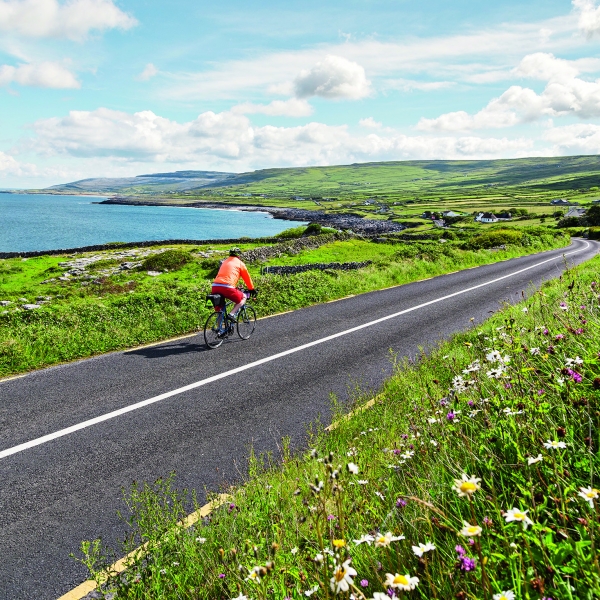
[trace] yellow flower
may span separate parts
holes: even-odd
[[[339,549],[344,547],[347,545],[346,544],[345,540],[341,539],[334,539],[333,541],[333,545],[334,547]]]
[[[419,577],[411,577],[407,574],[405,575],[397,574],[399,573],[393,574],[387,573],[386,575],[385,586],[394,589],[399,589],[403,590],[408,591],[412,590],[416,588],[419,582]]]
[[[454,479],[454,487],[456,491],[460,497],[470,496],[480,489],[480,485],[479,484],[481,480],[480,478],[470,477],[466,474],[463,474],[461,479]]]
[[[461,536],[468,537],[480,536],[482,531],[481,527],[477,525],[472,525],[467,522],[463,521],[463,527],[460,533]]]

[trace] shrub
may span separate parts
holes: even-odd
[[[142,263],[141,267],[143,270],[162,271],[170,270],[169,271],[180,269],[184,265],[192,260],[192,255],[188,252],[180,250],[167,250],[161,253],[151,256],[145,259]]]
[[[468,245],[470,249],[487,249],[503,245],[510,244],[517,245],[523,243],[524,234],[519,231],[513,230],[505,229],[503,230],[490,230],[475,237]]]

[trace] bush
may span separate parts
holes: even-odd
[[[467,244],[470,249],[487,249],[508,244],[519,245],[523,243],[524,234],[516,230],[505,229],[503,230],[491,230],[477,236]]]
[[[588,239],[596,240],[600,240],[600,227],[590,227],[588,233]]]
[[[170,271],[179,269],[192,260],[192,255],[188,252],[180,250],[167,250],[161,253],[151,256],[147,258],[142,262],[141,269],[145,270],[160,271]]]
[[[298,226],[300,227],[290,228],[285,230],[275,235],[276,238],[287,239],[293,239],[300,238],[304,233],[306,229],[306,226]]]

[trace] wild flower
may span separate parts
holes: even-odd
[[[497,594],[493,594],[493,600],[515,600],[515,593],[509,590],[507,591],[503,591]]]
[[[522,310],[523,313],[528,313],[528,309],[527,307],[523,307]]]
[[[370,482],[367,480],[357,480],[357,483],[360,485],[366,485]]]
[[[197,537],[196,536],[195,541],[201,544],[204,544],[207,540],[207,538],[201,537]]]
[[[385,586],[394,589],[398,589],[406,591],[410,591],[416,588],[419,582],[419,578],[415,576],[411,577],[409,574],[403,575],[386,573],[386,579],[384,583]]]
[[[376,538],[373,536],[369,534],[365,534],[358,539],[354,540],[354,545],[359,545],[363,543],[370,545],[374,542]]]
[[[421,543],[417,546],[412,546],[413,553],[417,556],[421,557],[427,552],[435,550],[436,548],[434,544],[430,542],[424,543],[426,544]]]
[[[467,388],[467,384],[463,378],[462,376],[458,375],[453,378],[453,384],[452,382],[453,389],[457,392],[464,392]]]
[[[378,534],[374,539],[375,547],[388,547],[392,542],[404,540],[405,536],[403,535],[395,536],[389,531],[384,534]]]
[[[428,423],[430,424],[434,424],[438,422],[439,420],[436,418],[430,417],[432,418],[428,418]]]
[[[500,352],[496,350],[492,350],[490,353],[486,354],[486,360],[491,363],[493,363],[498,362],[502,360],[502,357]]]
[[[577,355],[574,359],[568,358],[565,360],[565,364],[567,367],[575,365],[582,365],[584,361],[578,356]]]
[[[600,490],[590,487],[592,486],[586,488],[581,486],[578,495],[589,503],[590,507],[594,507],[594,502],[599,496]]]
[[[324,559],[324,558],[323,554],[319,553],[313,558],[314,562],[319,564],[323,563]]]
[[[354,463],[351,462],[347,464],[347,468],[350,473],[353,474],[358,474],[359,470],[359,467]]]
[[[530,466],[538,462],[543,461],[543,457],[540,453],[537,457],[527,457],[527,462],[529,466]]]
[[[247,576],[246,581],[253,581],[257,583],[260,583],[261,579],[261,573],[263,568],[259,566],[255,566],[254,568],[249,571],[248,578]]]
[[[540,353],[540,349],[537,347],[533,347],[535,348],[530,348],[529,352],[530,352],[531,355],[539,355]]]
[[[297,548],[299,547],[295,547],[290,550],[290,551],[292,555],[296,555],[299,549]]]
[[[469,537],[480,536],[482,531],[481,527],[477,525],[472,525],[465,521],[463,521],[463,527],[460,532],[460,536]]]
[[[333,546],[337,549],[340,549],[346,546],[346,541],[343,539],[334,539],[332,542]]]
[[[487,526],[487,527],[491,527],[493,523],[492,519],[486,516],[484,516],[483,521],[482,519],[483,524]]]
[[[311,596],[318,591],[319,591],[320,587],[321,586],[317,585],[305,591],[304,594],[306,597],[310,597]]]
[[[349,591],[349,587],[353,584],[353,577],[357,576],[357,571],[353,568],[350,565],[351,560],[349,559],[336,567],[333,575],[330,580],[330,588],[333,593],[336,594]]]
[[[248,600],[248,597],[242,594],[241,594],[235,598],[232,598],[232,600]]]
[[[502,378],[505,374],[505,370],[503,366],[499,366],[491,369],[485,373],[490,378],[494,379],[498,379]]]
[[[560,449],[565,449],[568,445],[563,441],[549,440],[543,444],[546,449],[551,449],[555,450]]]
[[[407,505],[407,501],[401,498],[398,498],[396,501],[396,506],[397,508],[404,507]]]
[[[581,383],[582,379],[582,377],[580,373],[569,368],[566,369],[568,375],[570,376],[574,383]]]
[[[381,500],[385,500],[385,496],[380,492],[379,491],[375,491],[375,495],[379,497]]]
[[[559,306],[561,310],[566,311],[568,310],[568,306],[565,302],[561,302]]]
[[[516,508],[512,508],[503,515],[507,523],[515,521],[523,523],[523,528],[527,529],[528,526],[533,524],[533,522],[527,515],[528,510],[522,511]]]
[[[361,588],[362,587],[368,587],[369,583],[368,580],[364,579],[360,581]]]
[[[463,474],[461,479],[454,479],[454,485],[455,491],[458,493],[459,497],[469,497],[481,488],[479,484],[481,480],[480,478],[470,477],[466,474]]]

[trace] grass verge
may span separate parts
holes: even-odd
[[[145,542],[145,551],[132,557],[125,574],[107,573],[105,553],[99,540],[83,544],[83,563],[116,599],[181,598],[265,599],[346,598],[383,600],[387,598],[590,599],[600,597],[600,567],[597,554],[600,493],[597,486],[600,402],[600,286],[596,282],[600,266],[599,257],[548,283],[523,304],[506,308],[484,324],[461,334],[415,362],[401,361],[372,407],[345,419],[337,409],[338,426],[329,433],[313,429],[309,451],[294,456],[283,439],[279,458],[250,456],[247,483],[232,493],[232,501],[190,529],[177,525],[184,515],[188,495],[175,489],[172,476],[153,485],[137,484],[125,496],[131,515],[132,534],[123,550]]]

